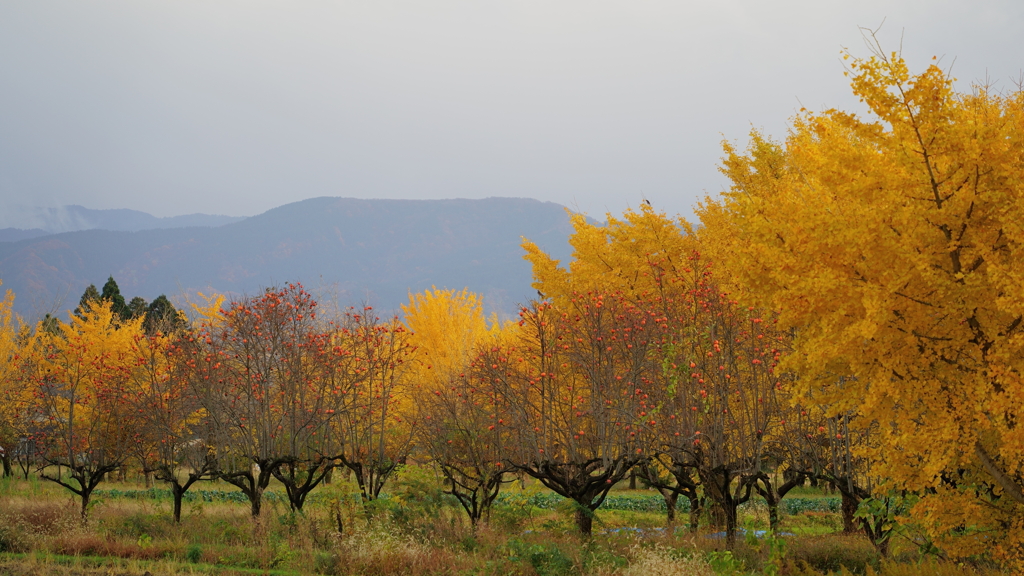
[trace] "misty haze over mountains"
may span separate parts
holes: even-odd
[[[0,232],[0,290],[15,290],[15,310],[31,322],[49,311],[64,318],[89,284],[101,285],[112,274],[126,297],[141,296],[149,300],[163,293],[179,304],[183,296],[197,291],[233,294],[254,293],[267,286],[299,281],[315,294],[336,299],[341,306],[365,302],[390,311],[407,301],[409,293],[431,288],[465,288],[483,294],[487,311],[513,312],[516,304],[537,296],[531,285],[531,272],[520,245],[525,236],[559,260],[569,258],[571,225],[564,206],[525,198],[490,198],[479,200],[369,200],[323,197],[291,203],[246,219],[201,214],[162,219],[131,210],[90,210],[77,206],[46,212],[38,230],[8,229]]]
[[[194,214],[171,217],[156,217],[144,212],[126,209],[95,210],[76,205],[54,208],[7,208],[10,212],[4,216],[0,224],[12,227],[0,228],[0,242],[15,241],[59,233],[96,229],[119,231],[136,231],[158,229],[190,227],[212,227],[239,221],[245,217],[198,214]]]

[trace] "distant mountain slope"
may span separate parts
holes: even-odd
[[[44,236],[51,233],[38,228],[28,229],[8,228],[0,229],[0,242],[12,242]]]
[[[532,295],[530,266],[522,258],[521,237],[527,237],[560,259],[571,253],[567,241],[571,228],[564,206],[520,198],[492,198],[481,200],[365,200],[342,198],[316,198],[280,207],[242,221],[213,228],[164,229],[129,232],[94,230],[65,233],[0,245],[0,279],[17,294],[16,308],[29,318],[48,310],[57,302],[60,311],[75,307],[78,297],[89,283],[101,284],[111,274],[117,279],[123,294],[151,298],[163,293],[173,296],[183,291],[206,290],[248,294],[275,283],[301,281],[310,288],[330,286],[337,290],[342,304],[356,304],[368,297],[375,306],[393,310],[406,301],[409,291],[420,291],[432,285],[483,292],[489,309],[509,311]]]
[[[58,233],[96,229],[119,231],[136,231],[156,229],[191,227],[195,226],[210,227],[241,221],[245,217],[199,214],[194,214],[170,217],[156,217],[140,211],[121,209],[95,210],[76,205],[70,205],[57,208],[37,208],[18,211],[17,216],[21,226],[29,227],[50,233]],[[0,235],[0,241],[11,241],[6,236]],[[15,230],[20,229],[6,229],[0,231]],[[28,233],[32,230],[20,230]]]

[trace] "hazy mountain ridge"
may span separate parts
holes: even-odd
[[[0,231],[0,242],[12,242],[44,236],[51,234],[51,232],[37,228],[28,229],[10,228],[2,228]]]
[[[30,228],[7,228],[0,230],[0,242],[10,241],[50,234],[96,229],[116,231],[137,231],[170,228],[199,227],[215,227],[244,220],[246,217],[238,217],[197,213],[170,217],[157,217],[144,212],[127,209],[90,209],[75,204],[56,208],[40,208],[18,209],[12,217],[21,225]],[[8,215],[8,222],[13,218]]]
[[[468,288],[484,295],[489,309],[507,311],[532,296],[530,265],[522,259],[521,237],[532,239],[557,258],[567,258],[571,252],[567,241],[571,228],[565,208],[557,204],[517,198],[492,198],[481,200],[362,200],[346,198],[317,198],[278,207],[263,214],[217,227],[142,230],[134,232],[101,230],[77,231],[0,244],[0,280],[17,294],[16,309],[28,318],[55,309],[61,313],[74,306],[85,287],[114,275],[124,294],[152,299],[163,292],[172,298],[184,292],[213,290],[228,293],[251,293],[278,282],[301,281],[311,289],[326,288],[337,292],[341,304],[355,304],[368,298],[374,305],[392,310],[407,300],[408,294],[431,287]]]

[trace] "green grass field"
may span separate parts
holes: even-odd
[[[510,486],[494,508],[488,524],[473,531],[460,508],[437,488],[422,490],[428,471],[412,468],[405,474],[418,476],[415,483],[395,482],[390,497],[364,507],[355,497],[355,486],[341,479],[317,489],[301,514],[292,513],[278,488],[272,485],[259,520],[251,519],[245,500],[226,483],[201,483],[185,502],[180,526],[172,521],[170,496],[160,485],[150,490],[135,482],[105,482],[94,497],[87,524],[81,522],[77,502],[61,487],[39,480],[0,479],[0,575],[27,575],[296,574],[608,575],[715,574],[930,574],[951,575],[1000,574],[994,567],[947,564],[922,554],[910,537],[893,540],[892,560],[883,561],[863,534],[843,534],[835,498],[805,487],[783,502],[783,530],[794,535],[772,540],[753,538],[753,531],[768,528],[767,508],[755,501],[741,508],[740,525],[752,534],[740,537],[734,550],[726,553],[722,539],[709,538],[705,527],[695,535],[687,530],[689,513],[680,509],[675,526],[666,526],[663,500],[652,490],[612,490],[605,507],[596,513],[593,538],[585,539],[576,534],[570,507],[560,498],[531,484]]]

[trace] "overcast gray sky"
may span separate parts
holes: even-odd
[[[858,109],[842,74],[841,47],[867,56],[858,26],[876,27],[885,19],[880,36],[886,49],[902,47],[914,70],[922,69],[933,54],[952,64],[962,88],[987,76],[1009,89],[1024,67],[1024,1],[867,0],[583,1],[200,0],[0,1],[0,226],[17,226],[15,206],[78,204],[91,208],[130,208],[165,216],[196,212],[251,215],[288,202],[323,195],[369,198],[429,198],[523,196],[562,203],[597,216],[638,205],[643,195],[666,212],[689,215],[697,198],[724,188],[717,167],[722,137],[743,142],[752,125],[783,137],[787,119],[800,107]]]

